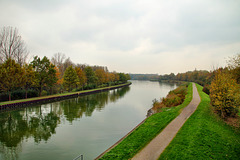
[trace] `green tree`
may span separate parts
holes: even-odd
[[[119,73],[118,76],[119,74],[119,81],[123,82],[123,83],[127,82],[128,78],[128,76],[127,75],[123,73]]]
[[[50,88],[51,92],[52,95],[53,93],[53,91],[52,91],[54,84],[56,84],[58,80],[57,76],[57,72],[54,65],[52,64],[51,63],[48,71],[48,76],[47,83]]]
[[[36,79],[35,73],[33,69],[32,65],[29,65],[25,64],[24,69],[24,73],[23,82],[26,93],[25,96],[25,98],[29,97],[27,96],[27,92],[29,88],[29,87],[34,86],[32,85],[36,84],[36,80],[35,77]]]
[[[74,88],[72,87],[75,87],[76,86],[78,81],[79,81],[78,78],[76,71],[74,70],[72,66],[69,66],[66,70],[64,74],[63,84],[69,92],[70,91]]]
[[[11,99],[11,94],[12,90],[18,87],[24,86],[23,85],[23,77],[24,71],[19,64],[15,63],[15,60],[9,59],[6,61],[0,67],[0,87],[2,91],[8,92],[9,96],[9,102]]]
[[[95,74],[93,70],[90,66],[87,66],[84,71],[85,71],[85,72],[87,79],[87,84],[94,84],[96,82],[96,78]]]
[[[37,83],[40,91],[39,95],[40,97],[44,86],[48,86],[52,87],[53,84],[57,82],[56,70],[53,68],[56,67],[52,64],[51,64],[49,59],[45,56],[41,59],[40,57],[36,56],[35,56],[33,61],[31,63],[36,73]]]

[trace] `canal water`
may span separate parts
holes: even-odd
[[[7,112],[0,113],[0,159],[34,160],[51,160],[55,159],[62,160],[71,160],[82,154],[85,160],[90,160],[95,158],[104,151],[125,135],[145,118],[148,111],[151,107],[153,99],[158,99],[166,96],[169,91],[177,87],[175,84],[164,83],[145,81],[133,81],[131,86],[100,93],[80,97],[42,105],[35,106]]]

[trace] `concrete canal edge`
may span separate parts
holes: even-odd
[[[64,95],[59,95],[43,97],[31,98],[28,100],[23,100],[19,102],[2,104],[0,106],[0,111],[9,110],[18,108],[25,107],[36,104],[41,104],[48,103],[56,101],[58,101],[66,99],[75,98],[79,96],[82,96],[97,93],[112,90],[128,86],[132,84],[133,83],[129,82],[124,84],[108,87],[102,88],[86,91],[76,92],[70,94]]]
[[[97,157],[93,160],[98,160],[99,159],[103,156],[109,151],[120,143],[129,135],[134,131],[141,125],[145,122],[147,118],[144,119],[144,120],[135,127],[123,137],[110,147],[102,153]]]

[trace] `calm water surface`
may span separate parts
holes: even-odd
[[[146,117],[147,110],[151,108],[152,100],[156,98],[165,97],[170,90],[176,88],[175,84],[162,83],[146,81],[131,81],[134,83],[131,86],[106,92],[81,97],[43,105],[26,108],[15,111],[0,113],[0,159],[39,160],[51,160],[55,159],[62,160],[71,160],[81,154],[84,154],[84,160],[93,159],[95,158],[113,144],[126,134]]]

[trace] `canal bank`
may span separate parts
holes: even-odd
[[[181,105],[175,107],[167,108],[163,109],[162,112],[154,114],[146,119],[134,128],[134,129],[121,139],[115,144],[100,155],[94,160],[101,159],[99,160],[110,159],[130,159],[136,154],[164,129],[168,124],[180,114],[183,108],[184,108],[191,102],[193,94],[192,83],[188,86],[188,92],[184,101]]]
[[[60,101],[61,100],[75,98],[79,96],[81,96],[98,93],[101,92],[112,90],[128,86],[132,84],[133,83],[129,82],[127,83],[118,85],[107,87],[95,89],[83,91],[70,93],[55,95],[46,96],[42,97],[38,97],[26,99],[12,101],[2,102],[0,104],[0,111],[6,110],[17,109],[15,108],[25,107],[37,104],[44,104],[52,102]]]

